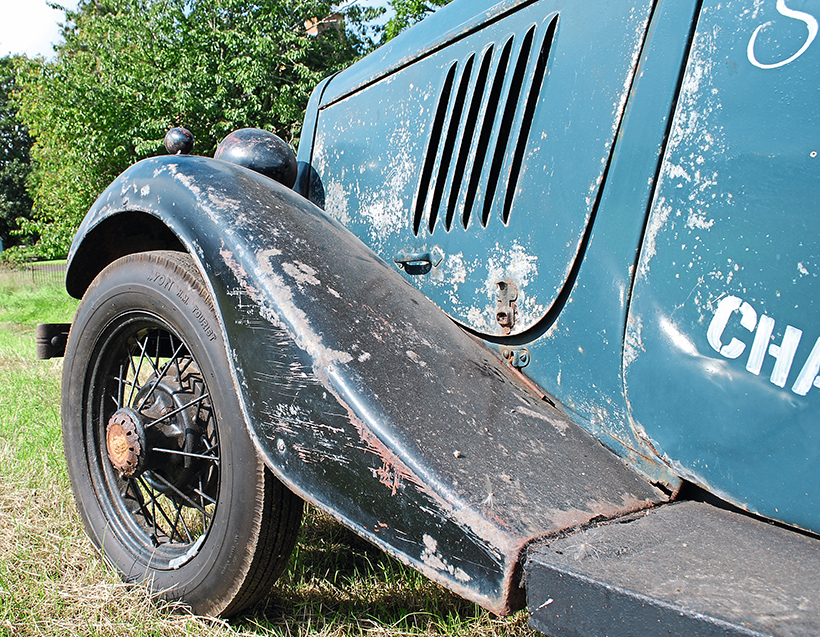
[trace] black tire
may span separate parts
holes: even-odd
[[[115,261],[96,278],[84,296],[71,329],[64,365],[62,388],[62,432],[70,479],[86,532],[105,559],[120,571],[126,581],[144,582],[152,592],[168,600],[185,602],[197,614],[231,616],[260,600],[284,568],[297,538],[303,502],[284,487],[260,461],[245,426],[218,323],[207,289],[188,254],[162,251],[131,255]]]

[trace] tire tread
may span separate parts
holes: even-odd
[[[229,505],[230,515],[224,518],[226,525],[235,511],[241,515],[244,545],[229,553],[237,557],[215,557],[227,552],[215,551],[212,574],[195,584],[190,580],[179,587],[165,587],[151,575],[144,573],[138,577],[123,571],[123,578],[143,581],[160,596],[190,604],[195,613],[228,617],[239,613],[260,601],[287,566],[301,526],[303,503],[265,465],[241,415],[238,422],[234,421],[224,430],[220,426],[220,436],[230,434],[231,448],[239,448],[236,464],[243,470],[231,472]],[[88,472],[89,462],[102,462],[106,460],[86,456],[85,443],[80,442],[86,434],[84,408],[77,398],[85,385],[84,367],[91,358],[97,331],[102,329],[96,315],[98,305],[108,304],[109,311],[122,312],[113,300],[114,290],[131,289],[130,267],[152,265],[180,278],[207,308],[218,326],[220,319],[208,286],[193,258],[188,253],[162,250],[128,255],[114,262],[96,277],[86,292],[77,314],[77,328],[70,333],[63,380],[63,435],[69,471],[76,500],[89,536],[101,552],[105,554],[105,518],[98,506],[92,481]],[[228,349],[219,344],[219,350],[212,350],[213,378],[224,378],[230,369]],[[138,292],[128,292],[145,299],[145,303],[159,303],[159,296]],[[227,401],[226,414],[237,408],[240,397],[235,395]],[[233,537],[226,535],[217,548]],[[222,381],[223,395],[229,390]],[[133,284],[139,284],[139,276],[133,278]],[[247,439],[237,438],[243,432]],[[166,298],[165,303],[176,304]]]

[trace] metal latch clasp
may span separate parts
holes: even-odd
[[[509,335],[514,327],[516,318],[516,301],[518,297],[518,288],[512,281],[500,281],[496,283],[496,299],[497,303],[496,316],[496,320],[503,330],[505,335]]]

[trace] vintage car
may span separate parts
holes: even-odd
[[[817,40],[820,0],[502,0],[457,0],[356,64],[315,87],[297,154],[265,131],[243,130],[228,136],[213,159],[187,154],[191,142],[180,129],[168,136],[170,154],[137,162],[112,183],[86,216],[72,247],[66,282],[69,293],[83,299],[73,325],[41,328],[42,356],[65,354],[62,415],[65,452],[78,507],[90,539],[124,576],[204,613],[233,615],[260,599],[290,558],[305,500],[433,580],[497,614],[529,607],[531,625],[551,635],[815,635],[820,633],[820,239],[813,220],[820,192],[820,44]]]

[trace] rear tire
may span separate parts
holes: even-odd
[[[168,600],[185,602],[197,614],[232,616],[260,600],[285,568],[301,523],[302,501],[283,486],[260,461],[246,428],[216,314],[206,288],[188,254],[160,251],[131,255],[117,260],[98,275],[84,296],[71,329],[63,371],[62,402],[63,442],[74,495],[88,536],[107,561],[116,567],[127,581],[144,582],[153,593]]]

